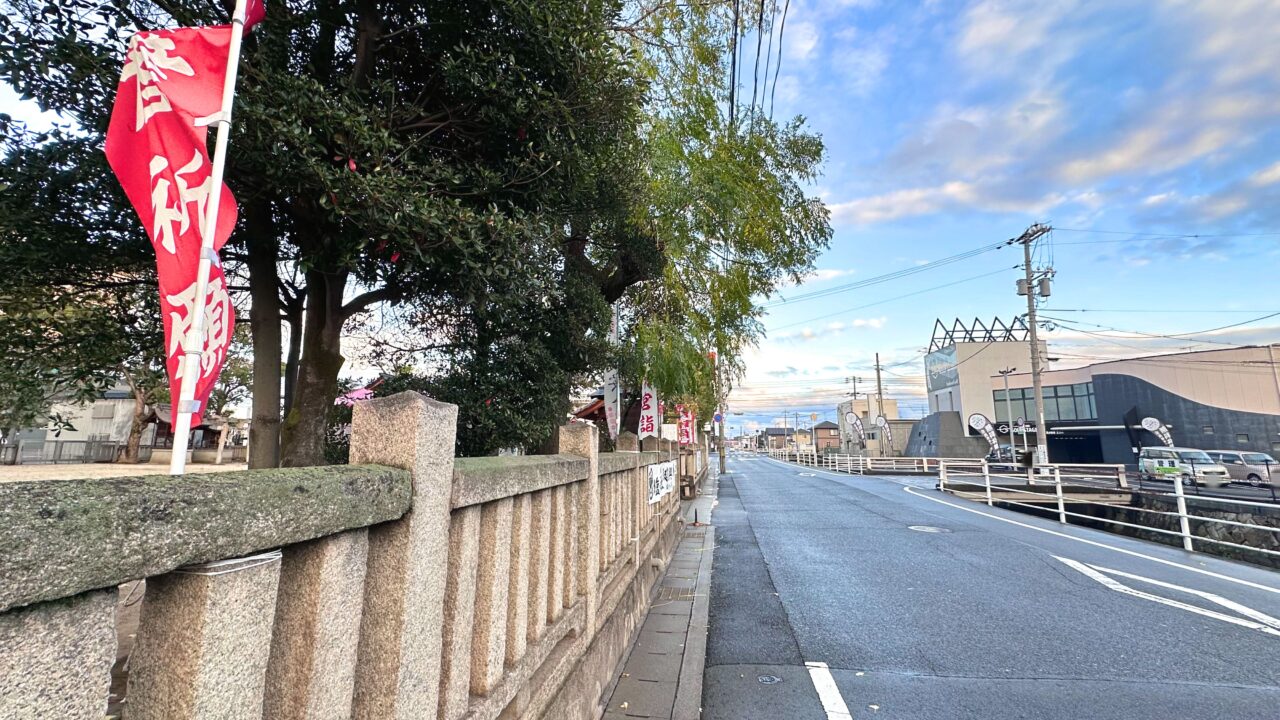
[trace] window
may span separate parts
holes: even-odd
[[[1249,435],[1244,433],[1237,433],[1236,436],[1236,442],[1239,444],[1245,444],[1249,443]]]
[[[1214,435],[1214,425],[1206,425],[1202,427],[1202,433],[1208,435]]]
[[[115,403],[107,402],[97,402],[92,407],[92,419],[114,419],[115,411]]]

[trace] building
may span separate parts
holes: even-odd
[[[1101,362],[1074,369],[1052,370],[1042,373],[1047,446],[1051,462],[1112,463],[1134,464],[1138,448],[1163,443],[1141,425],[1144,418],[1155,418],[1168,430],[1175,446],[1211,449],[1280,453],[1280,345],[1267,345],[1149,356]],[[993,418],[1002,442],[1009,442],[1007,417],[1035,417],[1031,376],[1028,372],[1008,376],[1009,393],[1006,399],[1003,376],[990,377],[987,386],[995,406]],[[1034,447],[1036,434],[1027,433],[1027,444]]]
[[[897,399],[870,397],[848,399],[837,406],[837,419],[842,453],[852,455],[866,455],[874,457],[901,455],[913,424],[911,421],[900,421]],[[899,450],[886,446],[886,451],[882,451],[883,433],[877,426],[875,420],[882,410],[890,426],[890,444]],[[855,427],[849,422],[849,412],[859,418],[864,428],[861,440]]]
[[[823,421],[814,425],[812,429],[812,443],[817,453],[839,452],[841,448],[840,428],[838,424],[830,421]]]
[[[764,428],[760,437],[764,437],[764,446],[768,450],[795,450],[795,446],[796,432],[795,428]]]
[[[1020,317],[1007,324],[997,318],[986,324],[976,318],[967,326],[957,319],[949,329],[937,320],[925,362],[926,387],[930,413],[915,424],[905,449],[907,456],[936,457],[981,457],[989,451],[989,443],[968,425],[968,418],[975,413],[994,419],[995,403],[990,390],[991,377],[1001,378],[1001,370],[1030,371],[1029,329]],[[1041,342],[1041,357],[1045,346]]]
[[[1135,464],[1139,448],[1164,443],[1141,425],[1144,419],[1153,418],[1168,430],[1176,446],[1280,453],[1280,346],[1270,345],[1146,356],[1106,361],[1071,369],[1047,369],[1042,372],[1046,442],[1050,462]],[[980,457],[990,446],[968,422],[977,413],[992,421],[998,443],[1035,449],[1039,431],[1030,371],[1030,348],[1025,326],[1019,321],[1007,326],[997,320],[990,328],[976,321],[971,328],[957,322],[950,330],[937,323],[925,366],[930,413],[912,429],[907,455],[935,457]]]

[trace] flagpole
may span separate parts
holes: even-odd
[[[206,297],[212,264],[216,258],[214,246],[229,136],[231,115],[246,14],[246,0],[237,0],[233,14],[227,68],[220,110],[216,117],[217,131],[211,176],[211,188],[205,214],[191,321],[183,343],[184,351],[179,393],[177,423],[175,427],[170,469],[171,476],[184,474],[192,420],[198,406],[194,400],[204,346]]]

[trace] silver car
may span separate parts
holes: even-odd
[[[1218,464],[1203,451],[1191,448],[1173,447],[1146,447],[1141,450],[1138,460],[1138,470],[1144,480],[1163,479],[1175,482],[1181,481],[1183,485],[1202,485],[1208,487],[1220,487],[1228,484],[1231,480],[1226,468]]]
[[[1232,481],[1245,482],[1252,486],[1267,486],[1272,484],[1272,472],[1280,473],[1280,467],[1272,469],[1277,463],[1275,459],[1265,453],[1241,451],[1211,450],[1206,451],[1210,458],[1222,465],[1228,472]]]

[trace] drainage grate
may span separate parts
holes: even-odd
[[[690,600],[694,599],[694,595],[691,589],[684,588],[668,587],[664,586],[660,588],[658,600],[662,601],[683,600]]]
[[[705,537],[706,532],[706,528],[696,528],[692,529],[685,529],[683,537],[686,538],[698,538]]]

